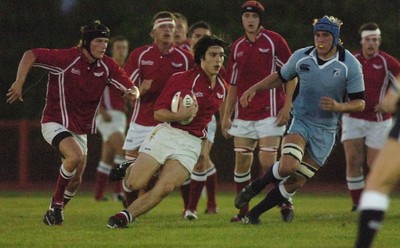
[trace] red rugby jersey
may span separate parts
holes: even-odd
[[[132,122],[145,126],[155,126],[159,123],[154,118],[154,104],[162,91],[169,77],[175,73],[190,70],[194,65],[193,56],[188,52],[173,46],[171,48],[168,54],[164,55],[161,54],[157,46],[154,44],[144,46],[134,49],[131,53],[125,66],[125,70],[138,87],[140,87],[142,81],[148,79],[152,79],[153,81],[150,89],[145,94],[141,95],[139,99],[135,101],[132,114],[131,121]]]
[[[102,101],[102,105],[105,109],[110,110],[116,110],[120,111],[125,112],[126,108],[126,103],[122,95],[121,91],[117,89],[114,87],[106,87],[104,91]]]
[[[237,101],[246,90],[266,77],[286,63],[291,55],[291,52],[285,39],[277,33],[261,28],[255,42],[249,41],[245,35],[241,37],[233,43],[228,61],[227,74],[227,81],[232,85],[237,87]],[[284,101],[284,96],[283,87],[277,88],[257,93],[247,108],[243,108],[236,101],[235,112],[235,117],[244,120],[260,120],[272,116],[276,116],[278,112],[283,105]]]
[[[203,138],[207,138],[207,126],[213,116],[219,109],[227,94],[227,83],[219,76],[218,76],[216,85],[212,91],[210,88],[211,83],[208,77],[202,69],[197,67],[189,71],[175,74],[169,79],[165,88],[159,97],[155,105],[155,111],[162,109],[171,109],[171,102],[175,93],[184,89],[188,89],[193,91],[197,99],[199,109],[196,116],[191,123],[184,125],[177,123],[178,122],[171,123],[171,126],[184,130],[197,137]]]
[[[108,85],[115,87],[123,91],[133,86],[132,82],[126,74],[112,58],[105,56],[94,63],[90,64],[80,48],[75,47],[68,49],[46,49],[44,48],[32,49],[36,59],[34,66],[46,69],[49,73],[47,86],[46,103],[42,116],[41,123],[55,122],[63,125],[69,130],[79,134],[96,133],[95,119],[105,87]]]
[[[361,112],[350,113],[350,117],[373,121],[382,121],[391,118],[392,114],[388,113],[381,114],[374,111],[374,107],[383,100],[384,97],[391,84],[400,73],[400,63],[393,57],[385,52],[381,51],[372,58],[371,59],[367,59],[362,56],[361,50],[354,52],[355,57],[359,60],[362,65],[363,75],[364,73],[365,92],[364,96],[365,100],[365,109]]]

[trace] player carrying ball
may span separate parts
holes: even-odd
[[[142,195],[124,210],[109,218],[107,225],[110,228],[120,228],[125,227],[137,217],[149,211],[160,203],[176,187],[182,185],[192,172],[194,166],[198,160],[200,154],[202,141],[207,137],[206,127],[212,117],[219,109],[227,94],[227,83],[218,75],[224,61],[226,44],[222,39],[206,36],[199,40],[194,49],[194,56],[197,67],[189,71],[174,74],[168,81],[163,91],[156,102],[154,118],[162,123],[156,126],[148,136],[140,148],[138,157],[134,165],[128,168],[123,182],[126,188],[133,190],[144,189],[154,174],[159,170],[159,179],[151,190]],[[197,99],[190,107],[186,108],[179,107],[178,112],[171,112],[171,100],[177,91],[189,90],[193,91]],[[193,117],[195,118],[189,124],[183,125],[178,122]]]

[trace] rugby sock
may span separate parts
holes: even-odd
[[[216,210],[217,206],[216,199],[217,183],[218,181],[217,176],[217,172],[214,166],[208,170],[207,171],[207,178],[205,186],[206,186],[207,198],[207,210]]]
[[[95,197],[94,195],[95,200],[99,201],[103,199],[104,197],[104,192],[105,192],[108,180],[108,176],[113,166],[105,163],[106,162],[100,161],[96,171],[95,184]]]
[[[245,187],[250,183],[251,179],[251,175],[250,170],[249,172],[243,173],[234,173],[234,179],[235,183],[236,193],[238,193]],[[249,204],[247,204],[239,210],[239,216],[244,216],[248,213],[249,209]]]
[[[126,222],[123,224],[127,225],[129,223],[133,222],[134,219],[131,213],[127,210],[122,210],[122,211],[116,214],[115,216],[120,219],[124,220]]]
[[[64,208],[70,200],[73,200],[71,199],[75,196],[76,192],[72,192],[65,190],[64,195],[63,204],[64,202]]]
[[[190,183],[191,181],[189,177],[180,187],[180,190],[184,205],[184,211],[187,210],[190,198]]]
[[[278,172],[279,166],[279,162],[275,162],[268,170],[265,174],[265,175],[252,182],[250,187],[251,187],[252,190],[257,193],[261,192],[268,184],[273,183],[277,184],[278,183],[287,177],[281,177]]]
[[[114,194],[121,194],[123,192],[122,185],[122,180],[120,181],[115,182],[114,188],[113,190]]]
[[[67,186],[71,179],[75,174],[76,170],[75,170],[72,172],[68,172],[65,168],[63,164],[62,164],[60,168],[59,174],[57,182],[55,191],[52,198],[53,203],[58,204],[63,204],[64,200],[64,193]]]
[[[365,185],[364,176],[359,176],[361,177],[346,177],[347,184],[352,200],[353,206],[358,206],[361,195],[362,192]]]
[[[194,172],[193,172],[191,176],[190,191],[189,197],[189,201],[187,206],[187,210],[194,211],[198,210],[197,209],[198,202],[200,198],[202,191],[203,187],[204,189],[205,181],[207,180],[207,176],[206,172],[202,173],[202,174]]]
[[[288,200],[288,199],[294,195],[294,193],[288,193],[285,189],[283,184],[279,184],[272,189],[261,202],[251,209],[248,214],[248,218],[251,220],[258,220],[260,215],[272,208],[283,203],[283,202]]]
[[[360,201],[359,210],[361,211],[360,216],[359,222],[358,233],[356,244],[356,248],[361,248],[370,247],[376,234],[381,227],[384,217],[384,215],[388,208],[389,204],[389,199],[387,195],[379,192],[373,191],[365,191],[362,195]]]

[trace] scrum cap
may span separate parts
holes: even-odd
[[[339,43],[340,29],[341,21],[337,21],[338,19],[333,17],[329,17],[325,15],[325,16],[319,19],[314,22],[314,33],[318,31],[325,31],[331,33],[333,37],[333,44],[331,45],[335,46]]]
[[[82,47],[85,48],[91,55],[90,49],[90,45],[92,40],[96,38],[110,38],[110,30],[103,24],[98,20],[96,20],[87,25],[82,27],[81,29],[82,37]]]
[[[245,13],[246,12],[252,12],[258,14],[260,21],[263,17],[264,12],[264,8],[262,4],[257,1],[250,0],[252,1],[246,1],[241,7],[241,14]]]

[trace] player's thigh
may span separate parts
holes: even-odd
[[[77,140],[72,136],[64,138],[60,141],[59,145],[59,149],[65,160],[69,161],[74,164],[79,164],[83,162],[85,154],[84,153],[81,146]]]
[[[269,166],[274,162],[276,161],[277,157],[277,153],[281,140],[281,136],[267,136],[269,137],[264,137],[260,139],[259,140],[259,156],[260,162],[263,166],[266,162],[265,166]]]
[[[376,159],[378,155],[381,150],[382,149],[376,149],[368,147],[366,148],[367,152],[365,153],[367,153],[366,157],[367,165],[369,168],[372,168],[373,164]]]
[[[141,189],[145,187],[152,176],[157,172],[160,167],[160,165],[158,161],[151,156],[145,153],[140,153],[136,161],[130,166],[129,173],[127,173],[125,180],[126,184],[130,187],[136,189]]]
[[[190,175],[190,173],[186,167],[181,164],[178,160],[172,160],[168,159],[161,169],[158,181],[159,184],[168,191],[172,191],[175,187],[181,186],[187,179]]]
[[[366,189],[369,190],[373,190],[385,193],[389,193],[398,182],[400,177],[400,143],[399,143],[393,139],[388,139],[380,153],[378,155],[367,178]]]
[[[304,159],[305,150],[306,142],[303,137],[299,134],[295,133],[294,133],[284,136],[282,143],[282,154],[280,159],[280,163],[279,172],[283,174],[281,175],[290,174],[298,168],[300,163],[299,159],[302,160]],[[304,155],[301,157],[297,158],[289,154],[293,154],[296,152],[289,150],[291,149],[296,149],[294,150],[299,151]]]

